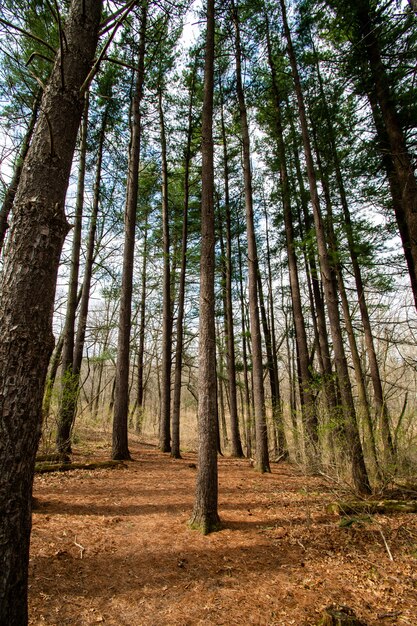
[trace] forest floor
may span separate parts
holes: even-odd
[[[116,469],[78,470],[36,476],[34,489],[37,505],[33,518],[30,567],[30,624],[134,626],[257,625],[304,626],[317,624],[324,608],[334,603],[350,606],[368,626],[417,625],[417,515],[398,513],[388,515],[358,516],[347,526],[340,526],[341,518],[326,512],[326,506],[340,497],[347,498],[322,477],[306,477],[294,466],[284,463],[272,464],[272,474],[258,475],[246,460],[219,458],[219,510],[224,529],[208,536],[190,530],[187,524],[193,505],[196,474],[194,453],[184,454],[183,460],[173,460],[149,444],[131,444],[132,461]],[[89,460],[108,460],[108,449],[94,451]],[[77,453],[72,460],[77,461],[86,456]]]

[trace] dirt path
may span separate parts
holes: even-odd
[[[119,469],[57,473],[36,477],[34,494],[40,503],[34,514],[30,570],[30,624],[135,626],[256,625],[297,626],[317,624],[323,608],[334,602],[348,605],[369,625],[417,625],[417,516],[411,514],[381,515],[346,528],[339,527],[339,518],[326,513],[326,505],[336,498],[322,479],[301,476],[295,467],[285,464],[274,465],[271,475],[258,476],[246,461],[219,460],[220,492],[219,510],[225,529],[206,537],[188,529],[187,523],[192,507],[196,469],[189,466],[197,461],[194,454],[186,454],[183,460],[175,461],[151,448],[132,446],[134,461]],[[389,559],[382,535],[386,540],[394,560]]]

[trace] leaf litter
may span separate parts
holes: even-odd
[[[408,513],[367,516],[342,524],[340,518],[326,511],[326,507],[339,496],[323,477],[304,476],[298,468],[287,463],[272,464],[272,474],[256,474],[248,460],[219,458],[219,511],[223,524],[223,529],[206,537],[189,529],[187,522],[192,511],[196,474],[194,453],[185,453],[182,460],[175,460],[157,450],[154,446],[134,443],[130,448],[134,460],[116,469],[82,470],[36,476],[34,490],[37,505],[34,512],[31,544],[29,594],[31,626],[44,625],[173,626],[221,625],[310,626],[318,624],[323,610],[331,604],[348,605],[368,626],[417,625],[417,515]],[[104,461],[107,450],[96,450],[95,459]]]

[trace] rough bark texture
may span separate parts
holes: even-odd
[[[10,245],[1,284],[0,333],[0,555],[0,625],[21,626],[27,623],[27,581],[31,516],[31,495],[36,451],[41,429],[41,412],[43,392],[49,359],[53,348],[52,316],[58,265],[63,242],[68,230],[64,209],[65,198],[83,105],[80,89],[91,67],[95,51],[102,3],[98,0],[73,0],[65,29],[66,48],[63,57],[58,55],[42,100],[40,115],[23,168],[14,202],[14,217],[10,237]]]
[[[214,68],[214,0],[207,0],[207,23],[205,61],[203,111],[202,120],[202,173],[201,248],[200,291],[199,358],[199,388],[198,421],[199,446],[198,451],[198,469],[194,509],[190,521],[190,526],[206,534],[218,529],[220,525],[218,509],[217,438],[218,434],[216,405],[217,401],[216,392],[215,300],[214,291],[215,257],[214,182],[212,122],[213,112]]]
[[[332,280],[332,275],[318,193],[304,102],[298,70],[290,32],[287,22],[285,0],[280,0],[285,34],[288,45],[288,50],[294,82],[298,105],[310,191],[320,264],[321,274],[333,342],[335,364],[341,396],[343,419],[343,426],[346,436],[349,459],[351,463],[353,481],[357,490],[363,493],[369,493],[371,490],[362,452],[347,364],[343,343],[337,297]]]
[[[235,31],[236,73],[236,85],[240,116],[240,130],[242,143],[245,198],[246,222],[248,246],[248,277],[250,324],[252,347],[253,385],[256,439],[256,469],[261,472],[270,472],[264,389],[263,378],[262,345],[261,331],[257,284],[258,270],[257,248],[255,234],[253,208],[252,179],[250,156],[250,142],[246,106],[243,88],[241,61],[241,50],[239,20],[238,11],[233,0],[232,1],[232,15]]]
[[[140,107],[143,94],[145,50],[145,39],[147,16],[147,3],[144,2],[141,12],[140,40],[136,82],[131,108],[131,138],[129,150],[129,156],[125,213],[125,235],[123,259],[122,282],[119,319],[114,411],[112,445],[112,459],[117,460],[129,459],[130,455],[128,447],[128,416],[129,394],[129,362],[130,350],[131,306],[132,300],[134,253],[138,188],[141,130],[141,114]]]

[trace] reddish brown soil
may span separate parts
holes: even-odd
[[[377,515],[347,528],[340,527],[340,518],[326,513],[326,505],[338,497],[322,478],[304,476],[289,464],[273,464],[272,475],[257,475],[246,460],[220,459],[219,464],[219,511],[225,528],[206,537],[186,526],[193,504],[196,456],[187,453],[182,460],[174,460],[153,448],[134,445],[132,450],[135,460],[122,468],[90,471],[79,470],[37,476],[34,492],[39,504],[34,514],[30,568],[30,624],[138,626],[248,625],[304,626],[317,624],[323,609],[334,602],[349,605],[368,626],[417,625],[417,516],[410,514]],[[393,557],[391,562],[383,536]]]

